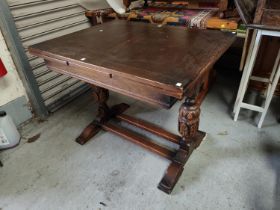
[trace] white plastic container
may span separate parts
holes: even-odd
[[[0,150],[3,149],[5,149],[13,147],[19,144],[20,139],[20,135],[13,121],[10,116],[5,113],[7,112],[1,111],[0,112]]]

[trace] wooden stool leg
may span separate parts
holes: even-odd
[[[258,124],[258,128],[261,128],[265,117],[267,113],[269,107],[274,94],[276,88],[280,77],[280,65],[278,62],[278,67],[274,78],[271,86],[269,89],[268,93],[267,94],[267,98],[266,98],[264,110],[261,116],[260,120]],[[280,54],[280,51],[279,52]]]
[[[245,80],[245,72],[247,69],[247,67],[251,57],[252,57],[253,49],[255,44],[257,32],[258,31],[254,30],[252,35],[251,42],[249,48],[249,50],[247,56],[245,55],[243,55],[245,60],[245,66],[243,68],[243,72],[239,87],[236,99],[234,106],[233,113],[236,113],[237,108],[239,101],[242,89],[247,87],[244,87]]]
[[[198,147],[204,138],[206,134],[203,132],[198,131],[199,123],[200,109],[198,105],[196,105],[195,100],[191,98],[187,98],[180,108],[179,112],[178,127],[179,131],[182,136],[181,140],[179,143],[180,147],[168,168],[163,178],[159,184],[158,188],[163,191],[169,194],[171,193],[176,184],[184,169],[184,166],[194,149]]]
[[[258,31],[257,33],[256,42],[252,41],[252,45],[254,45],[251,56],[249,54],[248,59],[246,62],[246,65],[244,70],[241,83],[239,88],[239,92],[236,101],[236,107],[234,110],[235,114],[234,119],[236,122],[241,108],[246,91],[246,90],[248,86],[249,80],[252,73],[255,62],[258,52],[261,41],[262,34],[262,30],[256,30]]]
[[[275,61],[271,75],[270,75],[268,87],[264,95],[267,97],[268,95],[271,91],[272,86],[273,82],[278,70],[280,63],[280,50],[279,48],[278,54]]]

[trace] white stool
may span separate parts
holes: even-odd
[[[255,29],[253,35],[246,61],[239,89],[234,107],[234,121],[237,121],[239,113],[241,108],[243,108],[251,110],[262,113],[260,120],[258,124],[258,128],[261,128],[268,109],[272,99],[279,80],[280,74],[280,48],[278,53],[270,78],[266,78],[251,76],[253,69],[258,53],[261,42],[262,36],[269,36],[280,37],[280,31],[274,31],[258,29]],[[266,83],[268,83],[268,87],[266,91],[264,107],[261,107],[243,102],[244,96],[248,87],[249,79]]]

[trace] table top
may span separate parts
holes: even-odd
[[[142,82],[162,88],[173,88],[179,91],[183,91],[191,81],[204,72],[210,69],[213,65],[230,46],[234,40],[234,35],[220,31],[188,29],[182,27],[166,26],[161,27],[157,25],[137,22],[119,21],[112,21],[107,23],[93,27],[32,46],[29,48],[30,52],[38,56],[59,59],[65,61],[70,61],[90,68],[125,76],[138,80]]]

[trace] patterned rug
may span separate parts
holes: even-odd
[[[195,1],[182,1],[166,2],[161,2],[159,1],[155,2],[149,1],[148,6],[149,4],[149,8],[154,8],[169,9],[167,10],[174,9],[217,9],[219,6],[219,0],[197,0]]]
[[[206,22],[208,19],[216,14],[217,10],[212,9],[210,10],[203,9],[203,10],[194,9],[168,10],[164,10],[161,8],[148,8],[144,9],[139,9],[131,10],[128,15],[127,19],[130,20],[137,20],[144,21],[152,23],[160,24],[177,25],[184,26],[190,28],[196,27],[197,28],[206,28]]]

